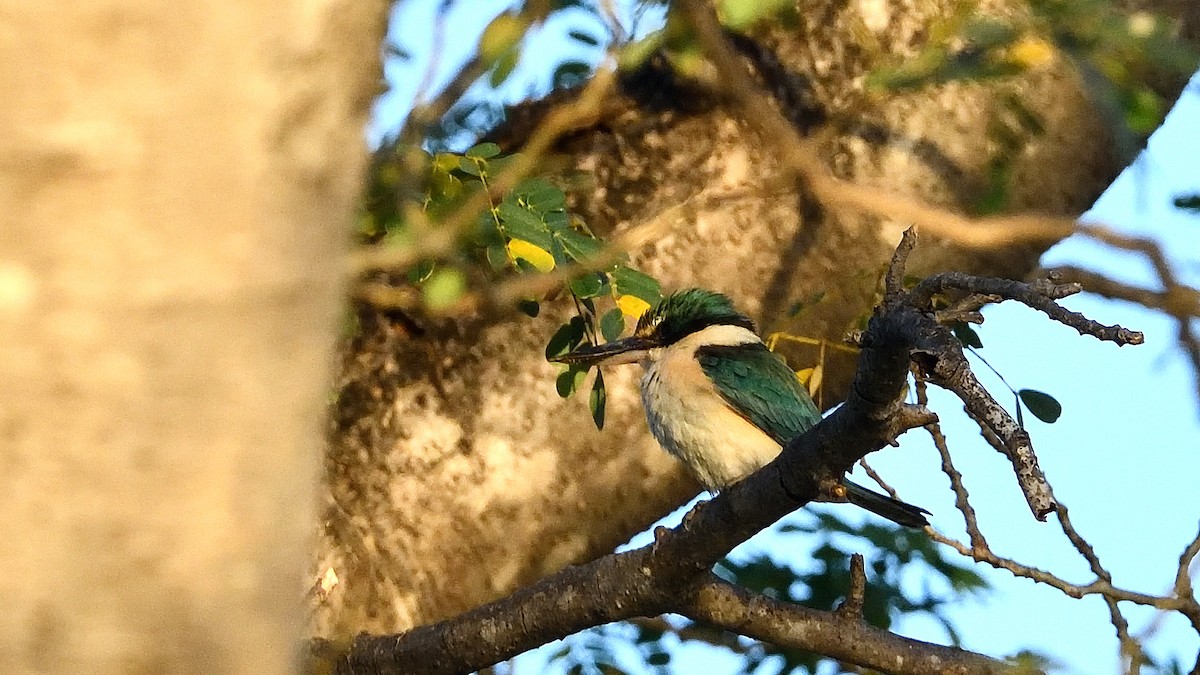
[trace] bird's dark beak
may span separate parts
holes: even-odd
[[[635,336],[599,345],[588,345],[569,353],[548,359],[553,362],[591,366],[603,366],[637,362],[647,355],[649,350],[659,346],[657,342],[648,338]]]

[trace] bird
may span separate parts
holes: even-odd
[[[645,369],[640,384],[641,398],[651,433],[665,450],[681,460],[704,487],[715,493],[735,483],[773,460],[786,444],[819,422],[821,413],[791,368],[761,341],[750,318],[737,310],[727,295],[701,288],[686,288],[667,296],[641,315],[632,336],[597,345],[588,345],[550,359],[560,363],[602,367],[639,362]],[[922,528],[928,525],[924,509],[872,491],[843,479],[844,500],[905,527]]]

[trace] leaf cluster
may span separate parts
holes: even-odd
[[[576,315],[561,325],[547,342],[546,357],[561,355],[587,341],[591,343],[616,339],[626,329],[627,319],[635,320],[662,296],[659,281],[628,266],[628,255],[607,250],[605,242],[594,234],[579,216],[568,211],[565,190],[544,177],[526,177],[505,194],[495,194],[493,183],[518,155],[503,155],[497,144],[485,141],[461,153],[443,152],[431,154],[420,151],[382,164],[373,171],[365,206],[358,220],[358,234],[365,242],[383,246],[414,246],[428,231],[463,207],[470,198],[483,191],[487,196],[488,208],[479,214],[455,256],[437,260],[424,260],[407,271],[406,281],[418,287],[426,307],[443,310],[454,306],[468,291],[468,277],[482,277],[484,283],[494,283],[512,275],[549,273],[560,268],[580,267],[580,273],[566,277],[565,288],[575,307]],[[564,397],[571,396],[583,383],[587,368],[564,366],[557,380],[557,392]],[[590,406],[596,426],[603,427],[606,397],[603,377],[598,374],[591,389]],[[526,297],[517,306],[532,318],[540,313],[540,297]],[[420,177],[410,184],[403,181],[406,172]],[[603,264],[597,261],[603,256],[614,261]]]
[[[1060,58],[1068,59],[1078,70],[1104,112],[1122,155],[1131,160],[1147,135],[1161,124],[1168,104],[1153,86],[1160,72],[1187,78],[1200,64],[1200,54],[1176,37],[1171,20],[1145,11],[1127,13],[1108,0],[1029,0],[1030,16],[1020,18],[988,16],[977,11],[977,2],[961,2],[959,10],[934,27],[929,44],[914,58],[894,67],[879,69],[868,78],[871,86],[895,92],[955,81],[983,81],[1020,74]]]

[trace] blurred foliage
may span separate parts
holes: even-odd
[[[1183,675],[1190,672],[1194,673],[1194,670],[1189,671],[1189,668],[1176,656],[1166,660],[1159,661],[1153,658],[1149,655],[1143,652],[1140,659],[1143,672],[1151,673],[1155,675]]]
[[[916,56],[875,70],[866,80],[869,88],[889,93],[935,86],[954,81],[1001,81],[1059,60],[1067,60],[1079,73],[1108,124],[1118,154],[1130,161],[1165,116],[1168,104],[1155,86],[1166,78],[1188,76],[1200,66],[1200,54],[1177,38],[1172,20],[1147,12],[1125,12],[1113,0],[1027,0],[1028,11],[999,16],[981,12],[979,0],[958,0],[952,12],[929,27],[927,43]],[[479,41],[478,58],[482,73],[467,92],[429,132],[425,140],[431,149],[447,149],[471,140],[505,120],[505,105],[519,98],[539,98],[556,89],[569,89],[584,83],[606,50],[613,51],[622,70],[636,69],[653,54],[662,54],[682,77],[704,80],[711,70],[687,23],[667,0],[643,0],[621,24],[612,22],[600,0],[524,2],[492,19]],[[976,216],[996,213],[1006,208],[1014,163],[1031,139],[1044,134],[1042,119],[1013,92],[997,88],[997,104],[990,113],[988,135],[993,145],[982,192],[973,205]],[[717,11],[727,29],[747,34],[768,21],[788,27],[800,21],[799,6],[794,0],[717,0]],[[525,49],[533,29],[561,34],[565,47],[546,58],[544,50],[538,52],[536,66]],[[509,82],[519,63],[526,74],[537,73],[535,81],[519,90]],[[648,31],[644,15],[662,27]]]
[[[1040,653],[1028,650],[1023,650],[1007,659],[1012,668],[1011,675],[1041,675],[1046,673],[1066,670],[1066,665]]]
[[[952,644],[959,644],[959,635],[944,611],[953,603],[988,591],[987,583],[965,560],[943,556],[942,549],[922,532],[873,521],[856,526],[828,512],[804,512],[774,527],[770,536],[783,540],[772,549],[802,552],[795,559],[781,560],[760,551],[730,557],[716,566],[716,574],[731,582],[777,599],[824,611],[834,610],[847,595],[852,553],[864,553],[867,575],[863,620],[886,630],[902,615],[924,614],[942,626]],[[731,653],[741,658],[739,673],[760,675],[783,673],[815,673],[822,663],[832,663],[818,654],[784,648],[693,623],[683,617],[673,616],[658,620],[606,625],[566,639],[550,656],[553,671],[571,673],[656,673],[683,672],[671,669],[674,651],[687,643],[702,644]]]
[[[1200,53],[1175,37],[1172,21],[1148,12],[1125,13],[1112,0],[1028,0],[1028,16],[999,18],[982,14],[974,0],[963,0],[953,14],[931,28],[929,44],[916,56],[895,67],[880,69],[869,78],[869,86],[893,92],[949,82],[991,80],[1016,75],[1062,57],[1069,60],[1079,72],[1108,121],[1117,149],[1125,159],[1132,160],[1148,135],[1161,124],[1168,105],[1153,86],[1163,73],[1186,79],[1200,67]]]
[[[1190,194],[1176,197],[1173,201],[1175,207],[1182,210],[1197,214],[1200,214],[1200,194]]]

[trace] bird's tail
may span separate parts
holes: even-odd
[[[929,524],[924,514],[930,513],[924,509],[884,495],[876,493],[847,480],[842,480],[847,492],[846,498],[849,502],[884,518],[906,527],[915,528],[924,528]]]

